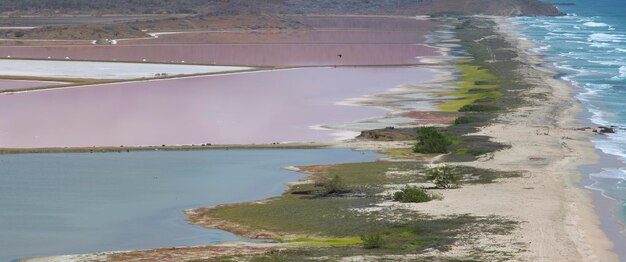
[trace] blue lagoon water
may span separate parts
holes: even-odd
[[[578,98],[590,112],[589,120],[595,124],[607,126],[614,125],[618,127],[617,133],[604,136],[596,136],[593,141],[599,150],[619,160],[610,167],[603,167],[602,171],[590,175],[592,182],[589,188],[602,191],[602,195],[620,201],[621,207],[614,211],[616,216],[624,222],[626,218],[626,209],[624,205],[626,198],[626,129],[626,59],[626,0],[569,0],[576,6],[560,6],[559,9],[568,15],[560,17],[531,17],[513,18],[509,21],[519,26],[515,29],[523,37],[539,44],[534,51],[545,55],[563,75],[563,79],[580,88]]]
[[[219,230],[210,230],[187,224],[183,209],[262,199],[281,194],[286,188],[284,183],[302,178],[303,174],[282,170],[282,166],[369,161],[377,157],[375,153],[354,151],[345,149],[259,149],[255,150],[166,151],[152,152],[76,154],[30,154],[0,155],[0,261],[10,261],[18,258],[104,251],[140,249],[189,245],[202,245],[222,241],[239,240],[238,236]]]

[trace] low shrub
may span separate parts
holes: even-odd
[[[412,187],[408,186],[401,190],[402,191],[395,192],[393,196],[393,200],[404,203],[419,203],[431,201],[434,198],[428,194],[424,188]]]
[[[465,105],[459,109],[459,112],[485,112],[494,111],[498,110],[498,108],[494,106],[490,105],[472,104],[468,104],[470,105]]]
[[[454,188],[459,186],[462,176],[454,171],[452,167],[448,166],[442,166],[427,170],[427,179],[436,185],[436,187],[441,189],[448,188]]]
[[[324,195],[347,193],[349,192],[348,188],[341,178],[337,175],[336,175],[331,178],[323,177],[319,179],[315,182],[315,186],[322,187],[324,192]]]
[[[419,153],[448,153],[447,147],[452,144],[447,137],[443,133],[439,132],[436,128],[432,127],[422,127],[417,130],[417,142],[414,148],[414,152]]]
[[[373,249],[380,248],[384,244],[384,240],[381,234],[377,233],[373,233],[375,234],[369,234],[363,235],[362,234],[361,239],[363,242],[363,247],[366,249]]]
[[[470,116],[462,116],[457,118],[456,118],[454,122],[455,125],[468,124],[477,122],[480,120],[476,117]]]

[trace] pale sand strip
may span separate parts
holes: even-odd
[[[523,253],[521,259],[529,261],[617,261],[617,256],[610,251],[612,244],[599,227],[599,220],[594,210],[590,192],[576,185],[582,176],[577,170],[580,165],[593,163],[599,159],[594,151],[594,147],[590,140],[591,132],[573,130],[581,124],[577,116],[583,110],[580,104],[574,97],[574,91],[567,83],[554,79],[555,73],[540,67],[543,62],[538,56],[528,52],[533,44],[521,40],[506,29],[508,25],[503,18],[495,18],[501,32],[519,51],[521,61],[527,65],[521,73],[538,86],[530,92],[546,94],[546,100],[531,101],[535,105],[521,108],[513,112],[501,115],[496,123],[481,130],[479,134],[491,136],[496,141],[512,145],[510,149],[498,152],[472,164],[480,167],[514,171],[519,170],[526,170],[524,177],[496,184],[469,186],[446,195],[443,203],[432,202],[434,204],[454,205],[447,209],[458,213],[493,214],[516,218],[522,221],[521,228],[512,237],[513,241],[526,243],[527,252]],[[436,208],[430,212],[436,212]]]

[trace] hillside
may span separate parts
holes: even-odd
[[[4,15],[90,14],[94,15],[109,14],[200,14],[208,13],[219,14],[229,14],[262,12],[266,13],[337,14],[420,14],[424,15],[442,13],[482,14],[489,15],[556,15],[560,14],[553,5],[534,0],[385,0],[238,0],[100,0],[96,1],[90,0],[6,0],[0,2],[0,9]]]
[[[535,16],[544,15],[553,16],[561,14],[555,6],[535,0],[356,0],[178,0],[18,0],[0,1],[0,8],[3,14],[13,17],[20,15],[33,15],[42,16],[63,14],[63,20],[69,24],[49,25],[30,30],[16,29],[0,30],[0,37],[16,39],[48,39],[95,40],[146,37],[146,31],[207,30],[224,30],[293,29],[307,27],[291,19],[285,14],[331,14],[344,15],[348,14],[385,15],[438,15],[442,14],[471,15],[475,14],[505,16]],[[29,26],[29,17],[22,17],[18,19],[0,19],[0,24],[8,26]],[[132,16],[147,13],[167,14],[152,19],[145,17],[136,18]],[[120,21],[99,23],[92,22],[109,17],[104,15],[114,15]],[[90,14],[74,21],[68,14]],[[180,15],[180,13],[198,13],[194,15]],[[130,18],[124,22],[123,16]]]

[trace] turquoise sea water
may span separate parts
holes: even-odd
[[[187,224],[182,209],[256,200],[278,195],[286,189],[284,183],[302,178],[302,174],[280,169],[285,166],[368,161],[378,157],[375,153],[354,151],[346,149],[262,149],[256,150],[220,150],[177,152],[171,151],[153,152],[77,154],[30,154],[0,155],[0,261],[4,262],[26,257],[72,254],[92,252],[210,244],[219,241],[239,240],[235,235],[219,230],[210,230]]]
[[[626,154],[626,91],[626,0],[569,0],[576,6],[559,6],[559,9],[568,15],[560,17],[532,17],[512,18],[511,22],[519,26],[516,29],[521,36],[537,43],[538,47],[533,51],[546,55],[546,59],[552,62],[565,79],[581,89],[578,98],[586,107],[590,113],[589,117],[593,124],[618,127],[617,133],[604,136],[596,136],[593,141],[598,149],[617,158],[618,162],[615,166],[603,168],[601,172],[590,174],[591,182],[589,188],[602,191],[603,195],[621,202],[622,207],[615,211],[617,216],[622,222],[626,221]]]

